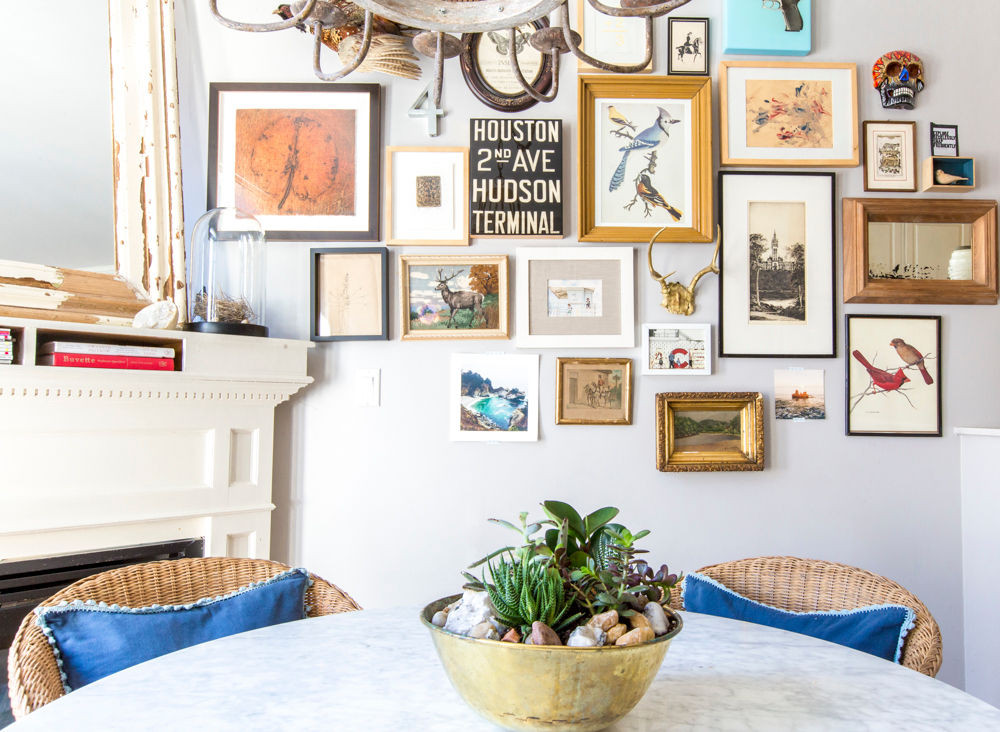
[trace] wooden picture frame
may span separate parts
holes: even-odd
[[[632,360],[628,358],[557,358],[555,423],[569,425],[630,425],[632,421]]]
[[[584,53],[604,63],[622,66],[634,66],[644,60],[646,45],[646,32],[644,19],[639,17],[614,17],[597,11],[588,0],[573,0],[577,5],[577,28],[581,38],[580,48]],[[582,59],[577,58],[577,74],[590,73],[612,73],[591,65]],[[652,73],[656,46],[654,33],[652,40],[652,56],[649,63],[637,73],[644,74]]]
[[[278,83],[212,83],[210,89],[207,209],[233,206],[258,218],[271,241],[375,241],[379,239],[381,120],[381,88],[378,84]]]
[[[846,435],[893,436],[942,436],[941,351],[941,316],[859,314],[845,316],[846,422]]]
[[[586,75],[578,77],[579,135],[578,177],[580,242],[647,242],[663,225],[668,227],[658,240],[669,242],[709,242],[714,240],[712,181],[711,77],[688,77]],[[644,135],[646,139],[623,153],[624,149]]]
[[[509,293],[508,260],[506,255],[400,255],[399,263],[400,334],[402,340],[472,339],[509,339]]]
[[[712,352],[711,325],[685,322],[672,323],[642,323],[642,365],[640,371],[642,375],[695,376],[712,374]]]
[[[760,471],[765,468],[763,417],[763,395],[758,392],[670,392],[656,394],[656,421],[657,469],[664,472]]]
[[[386,147],[386,190],[387,244],[391,246],[408,245],[469,246],[469,209],[467,204],[469,172],[468,147],[402,146]]]
[[[852,63],[721,61],[720,66],[720,104],[721,144],[720,165],[727,166],[834,167],[851,167],[859,165],[857,82],[857,66]],[[798,102],[815,100],[816,104],[785,104],[793,98]]]
[[[917,188],[917,172],[915,139],[916,133],[916,123],[912,121],[875,121],[865,120],[863,124],[864,191],[882,191],[915,192]]]
[[[310,248],[310,341],[389,340],[388,252],[382,247],[364,248]]]
[[[523,90],[510,67],[507,57],[508,30],[462,34],[462,50],[459,58],[461,70],[467,86],[482,103],[492,109],[508,113],[523,111],[537,104],[537,100]],[[536,30],[549,27],[548,18],[543,17],[519,27],[515,40],[520,50],[516,51],[523,75],[531,87],[540,94],[547,94],[552,86],[553,72],[551,55],[538,52],[526,40]]]
[[[835,233],[835,174],[827,172],[727,171],[719,175],[720,216],[723,240],[719,260],[719,357],[800,358],[828,358],[836,356]]]
[[[993,200],[965,200],[918,198],[844,198],[843,203],[844,272],[844,301],[848,303],[963,304],[993,305],[998,302],[997,245],[997,202]],[[932,279],[906,277],[908,263],[912,247],[905,242],[906,231],[902,246],[891,245],[890,252],[903,254],[898,268],[891,260],[883,265],[872,260],[877,257],[875,243],[871,238],[872,224],[882,229],[913,224],[960,225],[962,240],[956,242],[959,246],[968,243],[970,248],[966,257],[971,258],[971,279],[946,279],[951,259],[936,264],[938,276]]]
[[[676,17],[670,14],[667,18],[668,28],[668,75],[684,75],[707,76],[712,73],[709,59],[710,43],[710,19],[706,17]],[[690,60],[685,60],[684,56],[692,56]]]

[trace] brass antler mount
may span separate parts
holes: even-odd
[[[710,273],[719,274],[720,270],[716,264],[721,243],[721,230],[717,229],[716,245],[711,263],[696,273],[687,287],[676,281],[668,281],[666,279],[677,272],[673,271],[665,275],[661,275],[653,268],[652,254],[653,246],[659,236],[669,227],[664,226],[654,234],[649,243],[647,254],[648,266],[652,277],[660,283],[662,295],[661,305],[670,312],[675,314],[689,316],[695,312],[695,288],[702,277]]]

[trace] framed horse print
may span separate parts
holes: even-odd
[[[689,18],[668,16],[668,75],[709,75],[708,49],[709,45],[709,18]]]

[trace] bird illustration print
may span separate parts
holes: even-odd
[[[895,349],[900,358],[910,367],[916,367],[920,372],[926,384],[930,385],[934,383],[932,378],[925,365],[925,356],[912,346],[907,343],[901,338],[893,338],[890,343]]]
[[[626,116],[622,114],[611,104],[608,110],[610,121],[619,128],[612,131],[612,134],[628,137],[630,137],[629,133],[624,131],[627,128],[634,132],[636,131],[636,127]]]
[[[657,107],[659,113],[655,122],[638,134],[626,145],[620,148],[619,152],[623,153],[622,158],[610,181],[609,191],[613,192],[619,188],[625,179],[627,163],[630,153],[637,151],[649,152],[654,150],[665,140],[669,138],[669,126],[681,122],[661,107]]]
[[[662,207],[675,221],[679,221],[682,217],[683,213],[673,206],[666,202],[662,196],[657,190],[652,183],[648,173],[642,172],[639,176],[636,186],[636,191],[638,196],[643,202],[646,208],[646,215],[649,215],[653,208],[658,207]]]
[[[874,386],[881,391],[896,391],[905,383],[910,381],[901,368],[898,369],[894,375],[888,371],[873,366],[863,355],[859,350],[855,350],[851,353],[864,367],[868,372]]]

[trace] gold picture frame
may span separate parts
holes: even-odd
[[[469,226],[469,147],[407,146],[390,146],[385,149],[387,242],[389,246],[412,245],[453,246],[466,246],[470,245]]]
[[[665,472],[762,471],[765,465],[763,422],[763,395],[758,392],[671,392],[656,394],[657,456],[657,470]],[[731,428],[738,426],[738,436]]]
[[[658,240],[670,242],[710,242],[714,240],[712,174],[711,77],[581,75],[578,82],[579,149],[579,241],[624,243],[647,242],[663,225],[667,227]],[[678,170],[690,170],[690,176],[676,176]]]
[[[555,423],[569,425],[630,425],[632,421],[632,358],[557,358],[556,397]]]

